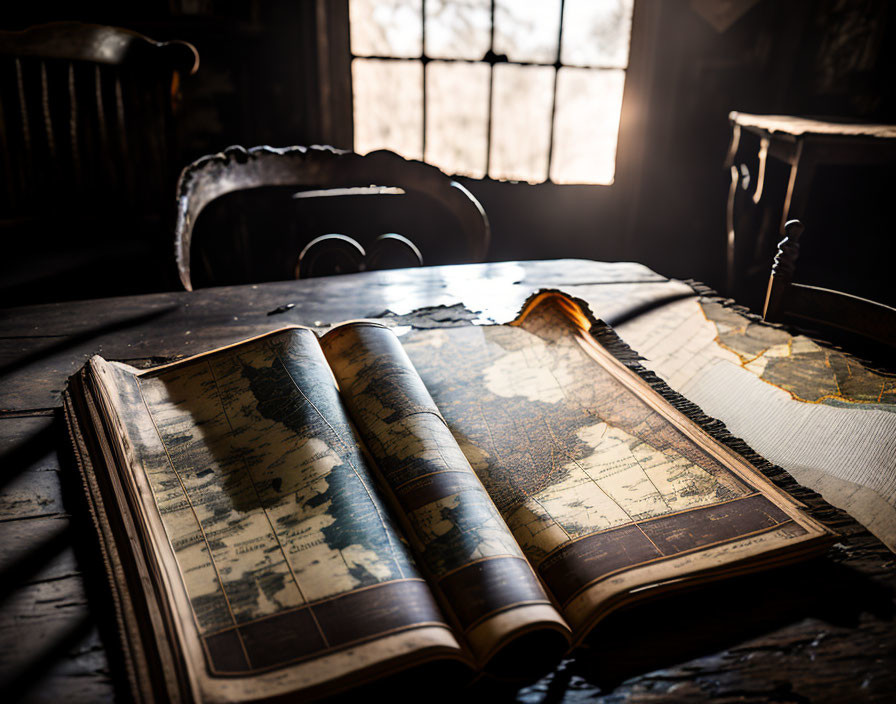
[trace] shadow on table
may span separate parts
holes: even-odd
[[[592,701],[595,697],[611,696],[624,682],[655,671],[719,654],[782,629],[793,628],[808,618],[833,627],[856,628],[863,612],[888,621],[895,616],[891,591],[855,569],[822,558],[806,563],[706,585],[676,594],[668,594],[611,615],[595,629],[585,645],[560,663],[545,663],[553,671],[532,684],[532,680],[547,673],[530,671],[528,683],[504,682],[483,678],[466,685],[463,679],[409,677],[406,673],[349,692],[337,701],[362,701],[417,696],[432,701],[504,702],[517,701],[538,703]],[[814,638],[820,630],[816,623],[804,633]],[[666,700],[663,691],[651,690],[657,701]],[[737,677],[737,666],[731,666],[731,675]]]
[[[131,328],[142,326],[154,322],[180,307],[179,305],[169,305],[156,310],[144,313],[90,327],[76,333],[63,336],[57,341],[31,351],[0,365],[0,378],[6,377],[36,362],[77,347],[92,340]]]
[[[10,483],[44,457],[49,454],[57,437],[57,430],[55,426],[55,421],[47,421],[38,428],[18,438],[14,444],[0,452],[0,465],[3,469],[0,473],[0,492]]]
[[[857,628],[863,613],[871,613],[878,619],[891,620],[895,617],[892,590],[850,567],[821,558],[809,562],[698,587],[676,594],[668,594],[612,614],[594,629],[586,643],[563,673],[567,685],[574,676],[581,677],[603,692],[611,691],[627,679],[732,649],[781,629],[793,626],[806,619],[813,619],[834,627]],[[549,683],[546,690],[565,689],[562,681]],[[805,632],[819,633],[817,624]],[[543,701],[556,700],[548,695]]]
[[[0,454],[0,492],[7,494],[3,524],[5,537],[0,564],[0,688],[2,701],[37,700],[60,696],[60,688],[76,699],[84,700],[101,691],[108,677],[106,657],[97,640],[95,614],[109,610],[100,606],[90,611],[84,602],[81,582],[85,564],[78,556],[89,537],[75,526],[90,519],[69,501],[68,495],[81,489],[70,481],[75,478],[63,462],[63,471],[57,472],[64,453],[62,422],[58,417],[32,417],[24,419],[4,419],[2,423],[19,425],[25,431],[4,429],[5,448]],[[27,493],[20,487],[10,494],[10,486],[29,473],[46,476],[20,517],[15,511],[17,498]],[[57,476],[61,484],[61,505],[55,502],[60,495],[50,489]],[[92,684],[101,686],[86,686],[85,674],[93,675]],[[46,683],[51,676],[57,680],[49,688]]]
[[[52,512],[34,514],[35,509],[45,509],[31,487],[16,486],[23,475],[30,471],[39,471],[55,464],[54,448],[57,432],[54,418],[36,418],[24,432],[11,432],[4,426],[3,444],[13,440],[0,454],[0,494],[3,498],[4,512],[2,518],[5,542],[0,561],[0,608],[23,585],[39,579],[70,545],[67,520],[51,521],[59,515]],[[41,530],[35,530],[34,518],[50,520],[40,523]],[[20,422],[17,418],[3,421],[5,426]],[[43,500],[52,505],[52,498]]]
[[[687,298],[695,298],[699,295],[694,291],[687,291],[685,292],[675,292],[645,301],[639,303],[631,307],[606,316],[604,322],[615,328],[636,318],[659,309],[663,307]]]

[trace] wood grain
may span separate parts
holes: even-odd
[[[91,562],[83,523],[86,518],[77,500],[55,418],[46,411],[57,406],[65,380],[93,353],[148,363],[195,353],[288,324],[325,322],[392,312],[402,316],[419,307],[464,304],[484,320],[510,320],[530,292],[543,287],[562,287],[595,303],[598,315],[610,321],[684,293],[681,283],[667,281],[641,265],[569,261],[508,263],[381,272],[334,278],[6,309],[0,318],[0,610],[0,688],[6,701],[112,702],[121,676],[106,619],[108,608],[101,571]],[[722,702],[798,702],[889,701],[896,688],[896,634],[893,599],[896,571],[893,554],[844,512],[831,509],[828,522],[843,538],[824,560],[761,579],[740,579],[674,602],[661,601],[655,613],[625,614],[598,634],[599,640],[527,688],[482,683],[458,696],[503,696],[525,702],[657,702],[695,700]],[[419,315],[421,325],[460,314],[447,308]],[[292,301],[297,305],[285,313],[269,316],[267,312]],[[459,685],[440,681],[439,690],[454,692]]]

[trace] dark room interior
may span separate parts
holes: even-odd
[[[640,261],[664,275],[701,281],[725,292],[726,202],[730,178],[724,163],[731,136],[728,112],[806,116],[872,123],[892,123],[896,109],[892,7],[886,1],[700,2],[637,2],[635,6],[613,185],[584,186],[462,178],[461,182],[479,199],[489,217],[492,233],[488,261],[568,257]],[[32,4],[3,12],[3,30],[17,30],[50,21],[68,20],[126,27],[159,41],[185,40],[197,48],[200,66],[194,75],[182,77],[165,179],[143,197],[144,233],[115,231],[115,241],[147,239],[149,246],[163,243],[157,262],[168,278],[138,276],[148,291],[174,287],[168,242],[174,208],[173,185],[180,168],[195,159],[234,144],[275,146],[325,144],[350,150],[353,146],[349,29],[346,3],[270,2],[203,2]],[[807,275],[834,276],[834,281],[813,281],[893,304],[893,289],[884,266],[866,275],[867,257],[850,257],[843,241],[886,249],[891,247],[883,205],[893,184],[891,162],[858,169],[821,169],[802,217],[812,229],[811,248],[820,250]],[[38,210],[43,219],[58,215],[70,228],[73,219],[114,220],[97,212],[116,205],[108,202],[58,205],[67,189],[62,184],[42,194]],[[768,209],[780,209],[788,174],[772,159],[768,178],[785,182],[767,190]],[[48,300],[86,296],[52,284],[52,279],[26,294]],[[769,264],[779,232],[766,233],[765,254]],[[836,272],[823,263],[847,255]],[[118,292],[137,292],[131,279]],[[18,281],[24,272],[11,271],[7,276]],[[18,268],[9,256],[4,271]],[[15,122],[6,116],[11,137]],[[108,295],[95,287],[90,295]],[[30,115],[39,128],[40,115]]]
[[[896,689],[896,249],[889,200],[896,187],[896,3],[878,0],[157,0],[17,3],[0,11],[0,220],[5,246],[0,262],[0,690],[4,701],[266,701],[321,697],[543,702],[775,701],[792,702],[887,701]],[[462,465],[470,478],[424,489],[405,463],[414,451],[420,466]],[[433,565],[428,541],[468,551],[463,566]],[[378,550],[391,548],[392,523],[408,561],[384,567]],[[310,408],[338,440],[336,449],[311,433]],[[243,562],[270,536],[262,568]],[[187,505],[199,532],[180,535]],[[328,559],[341,566],[326,578],[312,576]],[[367,537],[379,520],[387,548]]]

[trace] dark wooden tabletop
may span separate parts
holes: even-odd
[[[439,325],[464,320],[501,323],[512,319],[528,295],[541,288],[561,288],[588,301],[605,321],[622,323],[645,310],[690,295],[688,289],[637,264],[564,260],[473,265],[369,273],[332,278],[0,309],[0,688],[5,700],[88,702],[126,698],[108,617],[103,574],[95,566],[90,540],[59,419],[60,394],[67,380],[93,353],[143,366],[205,351],[288,324],[321,325],[350,318],[396,316],[398,324]],[[473,695],[530,702],[581,701],[664,701],[706,699],[717,701],[892,701],[896,690],[896,635],[893,594],[896,583],[893,554],[846,513],[824,507],[824,517],[843,538],[823,560],[667,598],[609,619],[586,648],[528,687],[481,685]]]

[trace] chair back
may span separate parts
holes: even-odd
[[[256,147],[248,149],[234,145],[219,154],[203,157],[184,169],[178,182],[175,252],[181,282],[186,290],[192,290],[194,285],[191,264],[195,225],[200,214],[210,203],[230,194],[273,187],[287,187],[293,197],[330,196],[335,193],[350,198],[358,192],[390,199],[390,204],[399,205],[394,196],[419,198],[423,205],[427,231],[434,233],[449,227],[451,256],[431,255],[434,248],[424,241],[429,233],[394,232],[384,225],[375,241],[363,241],[352,232],[315,232],[318,241],[298,238],[292,246],[286,275],[305,276],[314,272],[308,261],[327,261],[335,257],[348,265],[344,270],[336,267],[330,271],[351,271],[353,262],[357,268],[374,268],[388,261],[400,261],[406,265],[424,259],[427,264],[483,261],[490,237],[488,221],[482,206],[462,185],[452,180],[434,166],[406,159],[390,151],[377,151],[364,156],[326,146]],[[225,245],[223,233],[215,232],[209,242],[212,248]],[[339,202],[342,208],[355,208],[354,204],[346,206],[346,200],[327,197],[326,201]]]
[[[9,216],[39,215],[48,207],[76,206],[80,211],[96,205],[158,212],[163,192],[173,181],[175,164],[170,163],[171,116],[179,95],[179,79],[198,68],[198,53],[188,42],[156,42],[129,29],[61,21],[33,27],[19,32],[0,32],[0,165],[6,186],[0,192],[2,211]]]
[[[763,314],[764,319],[773,322],[790,322],[812,330],[820,330],[835,342],[841,339],[867,341],[862,350],[896,349],[896,309],[881,303],[839,291],[795,282],[793,280],[800,249],[800,241],[805,228],[799,220],[790,220],[785,225],[785,238],[780,242],[768,283]]]
[[[160,290],[174,285],[170,251],[164,233],[170,231],[169,199],[181,161],[176,152],[172,119],[180,96],[180,79],[198,68],[198,53],[188,42],[156,42],[128,29],[71,22],[59,22],[32,27],[21,32],[0,31],[0,232],[7,254],[0,266],[0,297],[5,305]]]

